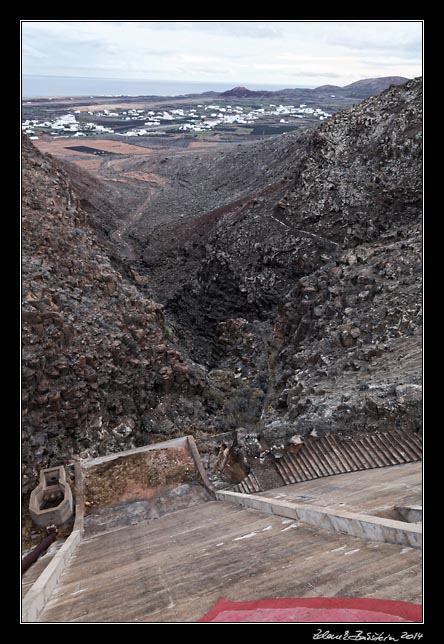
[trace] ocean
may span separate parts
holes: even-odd
[[[283,89],[284,85],[274,85],[247,83],[206,82],[188,81],[145,80],[114,79],[78,77],[46,76],[38,76],[22,75],[22,98],[38,97],[83,96],[176,96],[193,93],[197,94],[209,91],[222,92],[237,86],[245,86],[252,90],[274,90]]]

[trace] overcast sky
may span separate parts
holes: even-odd
[[[313,22],[267,21],[242,22],[218,21],[156,22],[22,21],[22,74],[153,80],[186,80],[208,82],[271,84],[313,87],[328,83],[342,85],[364,78],[393,75],[409,77],[421,76],[421,53],[422,23],[415,21],[383,22]]]

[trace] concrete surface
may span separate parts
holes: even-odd
[[[26,594],[22,603],[22,620],[25,622],[35,622],[45,606],[57,584],[58,580],[68,563],[73,553],[80,541],[80,532],[74,530],[46,567]]]
[[[142,453],[153,450],[160,449],[165,449],[171,447],[181,447],[189,444],[186,436],[169,440],[124,451],[114,453],[92,459],[82,459],[81,464],[82,468],[91,468],[104,463],[130,455]]]
[[[36,622],[40,614],[46,605],[62,574],[71,558],[73,553],[80,542],[83,529],[84,506],[83,501],[83,480],[80,466],[76,462],[75,469],[76,501],[76,516],[72,532],[55,554],[43,568],[39,575],[28,589],[22,601],[22,622]]]
[[[69,484],[66,480],[66,473],[63,465],[58,467],[48,468],[40,470],[40,478],[39,483],[31,492],[29,504],[29,509],[33,522],[40,527],[45,527],[51,525],[59,526],[65,523],[72,517],[73,511],[73,502],[72,493]],[[50,503],[56,503],[60,497],[58,504],[45,509],[45,504]]]
[[[122,525],[134,524],[160,515],[164,512],[176,511],[198,502],[204,502],[215,496],[202,465],[199,454],[192,437],[180,438],[109,455],[75,464],[76,480],[76,518],[73,531],[60,549],[44,566],[42,562],[38,567],[40,573],[37,577],[32,576],[32,583],[27,584],[26,593],[22,602],[22,622],[35,622],[48,601],[62,574],[81,540],[86,527],[92,534],[105,530],[112,531]],[[164,450],[168,448],[182,448],[190,455],[198,476],[203,484],[185,485],[176,484],[175,488],[166,491],[153,501],[147,502],[136,499],[131,503],[101,508],[95,516],[85,516],[85,487],[84,472],[90,474],[105,463],[122,461],[127,456],[139,455],[156,450]]]
[[[302,504],[254,495],[227,491],[217,491],[216,498],[220,501],[227,502],[247,508],[252,508],[268,514],[274,514],[322,528],[356,536],[365,539],[397,544],[417,548],[422,548],[422,526],[415,524],[340,510],[333,510],[310,504]]]
[[[23,574],[21,579],[22,599],[23,599],[29,590],[53,558],[58,550],[60,549],[64,542],[64,540],[57,540],[52,543],[47,551]]]
[[[421,505],[422,499],[422,462],[416,462],[394,466],[339,475],[285,486],[261,492],[261,496],[303,503],[314,504],[325,508],[351,511],[366,514],[383,516],[388,515],[397,506]]]
[[[301,524],[289,519],[211,501],[201,505],[164,516],[155,521],[142,523],[85,539],[80,543],[39,619],[40,622],[130,622],[194,622],[208,612],[221,597],[237,601],[279,597],[362,597],[421,602],[421,552],[412,548],[366,540]]]
[[[405,521],[415,523],[422,522],[423,517],[423,513],[422,506],[418,505],[416,506],[413,505],[409,506],[395,506],[395,510],[403,517]]]
[[[213,495],[201,484],[194,482],[177,486],[158,495],[149,500],[137,500],[105,506],[86,516],[84,520],[84,534],[88,536],[109,530],[138,523],[142,521],[157,519],[165,514],[187,508],[213,499]]]
[[[83,497],[80,465],[76,465],[77,509],[73,533],[28,590],[23,603],[23,621],[59,623],[84,622],[102,623],[111,622],[196,622],[222,597],[236,601],[281,597],[364,597],[421,603],[421,552],[409,546],[372,541],[371,531],[403,530],[418,539],[421,534],[420,524],[410,524],[372,516],[386,512],[396,506],[412,508],[421,495],[421,464],[414,463],[384,469],[346,474],[270,490],[260,498],[250,495],[237,495],[250,499],[252,510],[210,501],[167,514],[154,521],[139,516],[137,525],[109,528],[93,537],[83,534]],[[347,529],[360,537],[334,531]],[[184,441],[167,441],[176,447]]]

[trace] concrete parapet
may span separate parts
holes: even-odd
[[[28,591],[22,603],[22,622],[36,622],[41,612],[44,608],[71,556],[80,541],[81,536],[79,531],[73,531],[69,537]]]
[[[205,487],[212,495],[214,498],[215,491],[214,487],[209,480],[201,459],[197,446],[193,437],[191,436],[187,436],[187,440],[188,446],[199,474]]]
[[[151,444],[119,452],[111,453],[107,455],[89,459],[81,460],[81,467],[85,469],[93,468],[104,463],[117,459],[120,459],[129,456],[155,450],[179,447],[183,447],[189,444],[186,436]]]
[[[395,510],[408,522],[412,523],[416,523],[422,521],[423,517],[423,511],[421,506],[395,506]]]
[[[28,591],[23,600],[22,605],[22,622],[36,622],[40,614],[44,608],[60,577],[80,541],[83,528],[83,496],[82,492],[83,486],[81,469],[78,464],[75,465],[76,503],[76,516],[73,531]]]
[[[422,548],[422,527],[417,524],[412,524],[364,514],[338,510],[334,510],[310,504],[301,504],[248,494],[226,491],[216,491],[217,500],[255,509],[265,513],[281,516],[325,529],[348,534],[365,539],[397,544],[418,549]]]

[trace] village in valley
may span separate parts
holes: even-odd
[[[333,114],[323,105],[302,103],[294,104],[287,102],[275,103],[260,98],[248,99],[207,101],[197,102],[192,97],[188,102],[181,97],[176,103],[171,99],[158,99],[156,107],[151,100],[135,97],[102,97],[102,104],[85,105],[87,99],[81,101],[77,99],[27,100],[22,103],[22,129],[33,141],[40,138],[131,137],[173,137],[191,135],[201,138],[210,135],[216,139],[227,138],[241,139],[279,134],[322,121]],[[333,94],[329,99],[336,99]],[[76,104],[71,107],[70,102]]]

